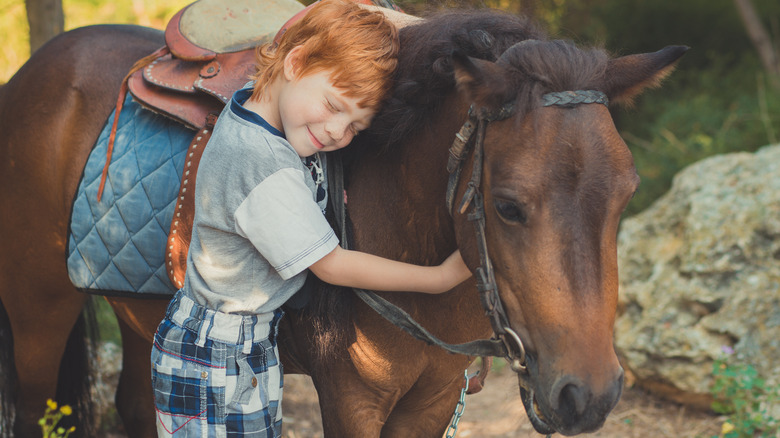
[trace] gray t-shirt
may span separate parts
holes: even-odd
[[[278,308],[304,285],[308,267],[332,251],[338,244],[338,239],[323,215],[327,199],[316,200],[318,187],[308,168],[282,134],[257,115],[242,106],[251,93],[251,88],[238,91],[220,116],[199,165],[195,191],[195,213],[183,292],[200,304],[222,312],[242,314],[269,313]]]

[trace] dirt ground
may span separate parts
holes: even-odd
[[[723,419],[706,413],[696,412],[676,404],[662,401],[637,389],[625,389],[620,402],[608,418],[603,428],[594,433],[579,436],[584,437],[623,438],[656,438],[660,437],[681,438],[710,438],[719,434]],[[490,438],[537,438],[542,436],[534,431],[527,418],[518,394],[516,378],[508,367],[491,372],[482,391],[466,397],[466,407],[455,437]],[[308,376],[290,375],[285,377],[283,438],[323,438],[316,394]]]

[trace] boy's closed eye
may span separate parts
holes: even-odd
[[[325,107],[332,113],[337,114],[344,112],[328,98],[325,98],[324,103]],[[350,132],[353,136],[357,136],[363,128],[359,128],[354,124],[350,124],[348,128]]]
[[[331,100],[326,98],[324,103],[330,112],[335,113],[339,113],[340,111],[331,101]]]

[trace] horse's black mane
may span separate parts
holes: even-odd
[[[431,116],[438,111],[446,96],[456,88],[451,56],[455,51],[474,58],[495,61],[505,54],[502,61],[518,70],[518,78],[523,82],[515,85],[526,89],[518,89],[518,93],[524,100],[517,105],[520,111],[527,111],[544,92],[580,89],[598,87],[597,80],[602,80],[608,57],[601,49],[583,50],[566,41],[547,41],[546,33],[530,20],[497,10],[483,9],[479,10],[459,10],[436,13],[428,17],[422,23],[403,28],[400,33],[401,50],[394,88],[385,105],[375,117],[371,127],[355,140],[359,146],[347,148],[347,155],[356,150],[388,150],[408,139],[409,135],[429,121]],[[521,41],[528,41],[522,49],[504,53],[511,47]]]
[[[508,48],[519,41],[545,38],[545,34],[529,20],[497,10],[457,10],[431,14],[422,23],[403,28],[400,32],[401,50],[393,91],[382,109],[375,117],[371,126],[358,141],[371,143],[371,150],[378,146],[386,149],[401,141],[422,124],[442,104],[442,98],[451,92],[455,86],[454,74],[450,56],[455,50],[471,57],[494,61]],[[359,146],[353,149],[364,149]]]

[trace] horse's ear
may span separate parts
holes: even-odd
[[[610,61],[606,72],[606,92],[611,102],[630,104],[633,98],[649,87],[655,87],[674,70],[676,62],[689,48],[685,46],[668,46],[656,52],[631,55],[615,58]]]
[[[492,62],[470,57],[456,50],[451,57],[456,83],[459,91],[465,95],[468,100],[474,104],[476,108],[484,108],[494,110],[499,108],[513,97],[509,77],[505,69],[497,64]]]

